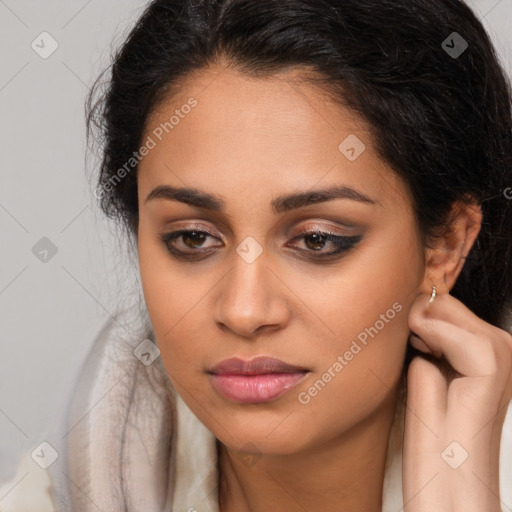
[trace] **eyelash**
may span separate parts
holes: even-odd
[[[311,257],[318,259],[326,259],[336,256],[340,257],[351,249],[361,240],[362,236],[353,236],[337,235],[329,231],[313,230],[302,229],[292,240],[304,239],[316,235],[324,239],[324,243],[330,242],[337,246],[335,250],[328,253],[320,254],[316,251],[308,249],[300,249],[301,252],[311,253]],[[197,250],[191,249],[192,252],[182,251],[171,246],[170,242],[183,236],[183,235],[195,233],[201,235],[206,235],[213,238],[217,238],[213,234],[207,231],[203,229],[185,229],[162,234],[160,239],[164,246],[173,257],[180,259],[189,259],[187,260],[197,259],[203,254],[213,252],[209,249],[203,250]]]

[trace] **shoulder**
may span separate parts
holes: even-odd
[[[32,512],[36,510],[39,512],[55,512],[56,510],[52,497],[52,482],[48,471],[38,466],[31,458],[30,453],[26,453],[21,458],[18,464],[15,475],[10,479],[0,485],[0,512]]]

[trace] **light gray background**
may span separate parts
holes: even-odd
[[[110,312],[115,310],[120,289],[128,291],[135,278],[126,257],[120,257],[112,231],[114,227],[98,212],[85,171],[85,133],[83,102],[91,82],[108,63],[110,51],[119,44],[147,2],[142,0],[0,0],[0,176],[0,316],[1,333],[0,348],[0,483],[12,477],[20,456],[57,433],[64,416],[74,381],[95,336]],[[483,21],[501,56],[504,66],[512,75],[512,0],[470,0],[470,4]],[[59,48],[45,61],[31,47],[31,42],[46,30],[59,44]],[[44,264],[33,255],[32,248],[43,237],[48,237],[58,248],[57,254]],[[94,168],[95,161],[90,159],[87,168]]]

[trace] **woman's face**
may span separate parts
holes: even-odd
[[[367,127],[358,117],[328,100],[317,89],[296,79],[297,71],[269,79],[253,79],[232,70],[216,67],[194,74],[173,98],[159,106],[148,120],[143,140],[147,150],[138,170],[139,227],[138,246],[143,291],[164,366],[175,388],[196,416],[227,446],[237,451],[250,442],[263,454],[295,453],[328,442],[392,402],[390,393],[398,388],[408,336],[407,313],[425,277],[424,252],[413,218],[411,198],[406,187],[377,155]],[[210,374],[216,364],[231,357],[248,361],[260,356],[275,358],[300,370],[243,376],[231,366],[223,376]],[[193,231],[171,239],[164,236],[182,230]],[[327,232],[340,238],[324,238]]]

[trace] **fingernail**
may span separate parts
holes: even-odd
[[[433,353],[431,349],[427,346],[423,340],[414,334],[410,334],[409,339],[412,346],[422,352],[431,354]]]

